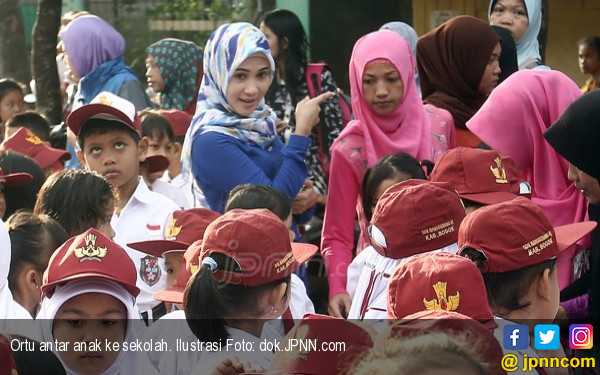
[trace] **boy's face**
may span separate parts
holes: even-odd
[[[183,252],[172,252],[164,254],[165,262],[165,267],[167,274],[167,287],[171,287],[175,284],[180,272],[185,268],[185,260],[183,256]]]
[[[103,134],[89,134],[85,140],[83,150],[79,151],[78,155],[80,159],[87,168],[104,176],[113,187],[118,189],[134,179],[137,179],[139,174],[139,163],[143,161],[146,150],[146,142],[142,140],[137,144],[130,133],[126,129],[122,130],[111,131]]]
[[[98,340],[103,343],[106,341],[122,343],[125,338],[127,319],[126,307],[114,297],[101,293],[87,293],[73,298],[62,305],[53,321],[53,336],[58,342],[69,342],[68,351],[59,353],[62,360],[67,366],[78,374],[92,375],[101,374],[111,366],[119,355],[119,351],[105,350],[104,344],[96,351],[89,350],[83,351],[75,351],[74,343],[81,342],[89,343]]]

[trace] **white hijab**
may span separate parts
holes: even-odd
[[[118,300],[127,308],[127,324],[125,340],[130,342],[142,338],[140,327],[144,324],[138,319],[139,315],[135,307],[135,298],[120,285],[112,281],[96,278],[69,281],[64,285],[57,287],[52,297],[43,299],[37,319],[42,320],[42,340],[47,341],[54,341],[52,332],[53,322],[61,306],[71,299],[86,293],[100,293],[112,296]],[[156,370],[152,367],[145,352],[125,352],[121,351],[115,361],[102,375],[132,374],[136,373],[147,374],[157,374]],[[59,353],[55,353],[61,361],[68,375],[78,375],[66,366]]]
[[[519,70],[528,69],[550,69],[544,65],[543,66],[540,52],[540,48],[538,40],[538,36],[541,30],[542,20],[542,5],[541,0],[523,0],[528,14],[528,26],[527,30],[521,39],[516,44]],[[497,0],[491,0],[488,11],[488,15],[491,16],[493,4],[495,4]]]
[[[19,333],[17,332],[12,332],[10,323],[6,319],[32,319],[30,313],[23,307],[14,300],[8,285],[8,276],[10,268],[11,258],[11,244],[9,234],[4,222],[0,218],[0,332],[11,333]]]

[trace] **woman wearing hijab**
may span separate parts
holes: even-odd
[[[515,43],[511,33],[508,29],[500,26],[492,26],[493,29],[500,38],[501,52],[499,61],[501,72],[499,82],[500,83],[507,79],[509,76],[518,71],[518,62]]]
[[[264,97],[272,82],[274,71],[274,62],[265,36],[259,29],[248,23],[240,22],[220,26],[208,39],[204,52],[204,75],[198,97],[196,113],[186,134],[183,151],[184,168],[192,171],[195,180],[204,194],[211,209],[218,212],[223,212],[229,192],[236,186],[246,183],[271,186],[283,193],[290,199],[296,198],[307,178],[307,169],[304,159],[310,144],[311,129],[319,122],[319,104],[336,94],[329,92],[311,99],[306,98],[299,102],[295,110],[296,124],[295,133],[291,135],[287,145],[283,145],[276,132],[277,115],[264,103]]]
[[[85,15],[77,18],[68,24],[59,34],[64,46],[65,59],[71,75],[79,80],[78,88],[73,107],[75,109],[83,105],[87,104],[101,92],[106,91],[111,92],[133,103],[138,111],[151,105],[140,82],[131,69],[124,62],[125,41],[122,35],[103,19],[93,15]]]
[[[145,352],[126,349],[126,345],[140,338],[136,323],[140,322],[139,313],[135,307],[135,299],[139,292],[136,283],[137,272],[133,263],[123,249],[96,229],[90,229],[85,232],[68,240],[53,254],[45,274],[42,292],[44,297],[37,319],[40,320],[42,341],[58,343],[53,351],[57,354],[68,375],[92,374],[105,375],[112,375],[141,373],[146,374],[158,374],[151,365]],[[97,341],[103,343],[98,347],[90,346],[77,349],[76,345],[89,344]]]
[[[349,123],[335,142],[331,150],[330,185],[322,234],[322,252],[328,272],[330,302],[330,314],[340,317],[347,315],[351,301],[346,291],[347,268],[351,261],[354,247],[354,218],[358,210],[362,233],[358,251],[365,247],[366,221],[362,212],[359,194],[361,182],[366,169],[376,164],[379,159],[392,153],[405,152],[420,160],[431,160],[432,148],[430,123],[416,89],[414,62],[408,43],[396,33],[385,30],[365,35],[356,42],[350,62],[350,79],[353,113],[357,119]]]
[[[146,49],[146,76],[148,84],[156,93],[160,93],[160,108],[182,110],[194,116],[198,89],[202,68],[202,49],[193,42],[170,38],[166,38],[152,44]]]
[[[498,82],[500,73],[499,60],[501,49],[498,36],[488,24],[476,18],[468,16],[459,16],[448,21],[421,37],[417,45],[417,58],[424,103],[450,111],[456,131],[456,146],[478,147],[481,141],[468,131],[465,124],[477,111],[485,101]]]
[[[393,31],[397,33],[409,44],[414,61],[415,69],[415,80],[419,96],[421,95],[420,79],[419,78],[416,59],[416,48],[418,39],[418,35],[412,26],[411,26],[406,23],[397,21],[395,22],[390,22],[383,25],[379,30],[388,30]]]
[[[542,20],[542,0],[491,0],[489,8],[489,16],[490,24],[494,26],[499,26],[509,29],[516,44],[519,69],[536,69],[549,70],[550,68],[544,65],[541,58],[540,49],[538,38],[541,30]]]
[[[568,179],[568,164],[544,139],[543,135],[553,122],[557,120],[569,105],[581,95],[579,88],[569,77],[557,71],[524,70],[514,74],[496,89],[475,116],[467,123],[467,127],[485,143],[504,156],[512,158],[530,183],[532,188],[532,201],[541,206],[552,225],[557,226],[583,221],[586,215],[586,203],[584,197]],[[573,257],[580,248],[574,247],[558,256],[559,285],[562,289],[573,280]]]
[[[554,149],[569,162],[569,179],[574,182],[576,187],[581,190],[588,200],[588,212],[590,220],[600,221],[600,165],[598,161],[597,154],[600,147],[600,129],[597,125],[600,114],[600,92],[594,92],[585,95],[573,102],[558,120],[550,128],[545,134],[546,139]],[[588,313],[592,321],[597,321],[600,317],[600,230],[596,229],[592,234],[592,244],[590,254],[590,270],[579,279],[561,292],[561,301],[570,300],[588,293],[589,298]]]

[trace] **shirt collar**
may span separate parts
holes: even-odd
[[[153,203],[153,199],[152,192],[146,183],[144,179],[140,177],[138,181],[138,184],[136,189],[133,194],[132,198],[144,204],[151,204]]]

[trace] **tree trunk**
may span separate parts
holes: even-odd
[[[37,98],[36,109],[47,117],[51,123],[57,124],[61,122],[63,118],[62,107],[62,99],[56,61],[56,50],[58,34],[60,26],[60,21],[62,5],[62,0],[38,0],[37,17],[33,32],[32,64],[33,76],[36,82],[36,94]]]
[[[19,0],[0,0],[0,39],[0,77],[8,77],[13,78],[27,84],[30,76],[28,60],[28,52],[26,49],[25,37],[18,6]]]

